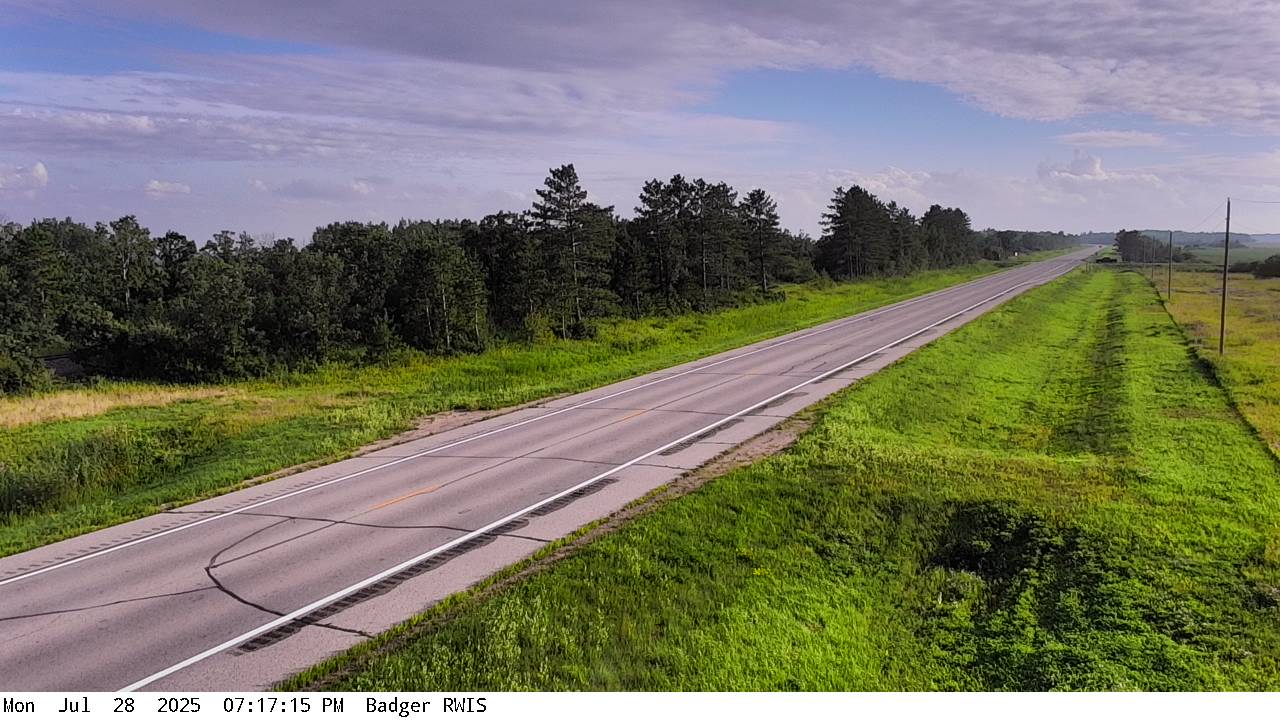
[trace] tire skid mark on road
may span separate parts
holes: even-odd
[[[545,516],[562,509],[576,501],[595,493],[616,482],[619,478],[606,478],[600,482],[566,495],[521,517],[513,519],[465,541],[443,552],[404,569],[382,580],[242,643],[229,651],[233,655],[243,655],[268,647],[296,634],[309,626],[316,626],[371,637],[370,633],[325,623],[327,619],[358,604],[386,594],[405,582],[436,569],[457,558],[488,545],[505,536],[541,544],[550,540],[517,534],[514,531],[525,529],[532,518]],[[255,605],[253,606],[278,616],[284,614]]]

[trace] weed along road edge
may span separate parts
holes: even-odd
[[[1008,271],[797,333],[435,435],[0,560],[0,680],[6,690],[261,689],[383,630],[654,489],[1008,299],[1066,273],[1094,252],[1091,248]]]

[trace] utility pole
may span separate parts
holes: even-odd
[[[1167,266],[1167,286],[1166,299],[1171,301],[1172,291],[1172,275],[1173,253],[1173,239],[1174,233],[1170,229],[1169,234],[1168,261]]]
[[[1225,347],[1225,323],[1228,277],[1228,264],[1230,233],[1230,218],[1231,206],[1230,199],[1228,196],[1227,203],[1222,274],[1219,354],[1223,356]]]

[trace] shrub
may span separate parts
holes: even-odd
[[[12,394],[47,388],[51,383],[52,375],[42,362],[29,356],[6,353],[0,353],[0,394]]]
[[[1256,278],[1262,279],[1267,278],[1275,278],[1280,277],[1280,253],[1269,257],[1262,261],[1254,264],[1256,266],[1252,271]]]

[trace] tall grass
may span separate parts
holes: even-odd
[[[1166,298],[1168,310],[1192,339],[1199,356],[1212,366],[1242,412],[1280,456],[1280,279],[1257,279],[1245,274],[1230,274],[1228,288],[1226,353],[1220,356],[1217,352],[1221,296],[1221,276],[1189,272],[1174,272],[1172,298]],[[1166,288],[1163,275],[1155,285],[1163,294]]]
[[[365,444],[410,428],[417,418],[445,410],[497,408],[597,386],[979,277],[998,269],[993,263],[983,263],[950,270],[859,283],[787,288],[786,300],[711,313],[605,322],[591,340],[506,345],[478,355],[438,358],[407,352],[374,366],[328,365],[311,372],[286,373],[262,380],[211,387],[180,388],[116,383],[0,402],[0,418],[8,418],[0,432],[0,554],[7,554],[153,512],[167,504],[192,500],[228,490],[251,478],[303,462],[341,458]]]
[[[811,690],[1278,689],[1280,679],[1280,468],[1186,346],[1148,285],[1137,273],[1076,273],[1023,296],[828,401],[815,427],[786,452],[728,475],[581,549],[577,554],[487,600],[473,595],[454,602],[451,620],[432,624],[433,612],[399,630],[394,648],[374,641],[299,677],[290,687],[337,676],[336,689],[367,691],[424,689]]]
[[[0,397],[0,428],[11,428],[38,423],[95,416],[120,408],[163,405],[182,401],[224,397],[234,393],[232,389],[206,386],[171,386],[132,382],[103,382],[96,387],[68,389],[41,394]]]

